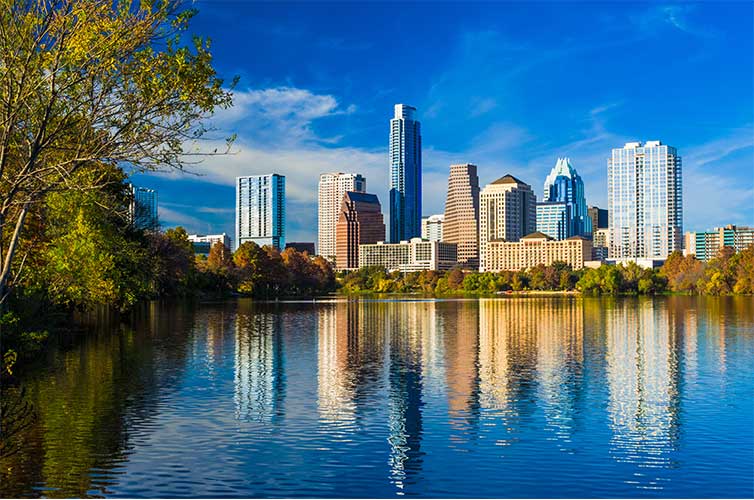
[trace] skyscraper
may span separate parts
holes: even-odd
[[[565,211],[560,207],[556,208],[559,213],[565,215],[565,225],[559,230],[553,223],[552,217],[545,217],[552,215],[555,208],[551,206],[543,206],[542,210],[538,209],[538,230],[556,239],[563,239],[573,236],[582,236],[589,237],[592,233],[592,225],[588,214],[585,198],[583,181],[571,164],[569,158],[559,158],[544,183],[543,204],[561,203],[565,205]],[[539,227],[540,213],[542,214],[542,227]]]
[[[394,117],[390,123],[390,142],[389,147],[390,165],[389,238],[391,242],[397,242],[420,236],[421,232],[420,228],[422,200],[422,167],[420,124],[415,118],[416,108],[403,104],[397,104],[394,108]]]
[[[285,243],[285,176],[277,174],[267,174],[269,175],[236,177],[236,227],[234,244],[236,249],[244,242],[251,241],[261,246],[270,245],[280,250],[284,249]]]
[[[385,239],[385,227],[380,203],[376,195],[357,192],[346,192],[343,197],[336,229],[336,255],[335,264],[338,269],[352,269],[358,267],[359,251],[359,245],[363,244],[376,243]]]
[[[343,197],[346,192],[366,192],[366,179],[360,174],[350,173],[333,172],[320,174],[318,193],[318,254],[332,261],[336,258],[336,227]]]
[[[457,244],[458,260],[460,266],[476,270],[479,266],[479,201],[480,191],[476,165],[470,164],[450,165],[450,175],[448,181],[448,188],[445,206],[445,218],[443,230],[443,241]]]
[[[421,221],[421,238],[430,241],[443,241],[443,236],[444,214],[436,214],[429,216],[423,217]]]
[[[480,271],[485,271],[485,254],[487,242],[500,239],[510,242],[518,241],[520,238],[536,231],[536,196],[529,185],[509,174],[485,186],[480,195],[480,222],[479,239]]]
[[[565,202],[542,202],[536,204],[536,221],[537,231],[557,240],[563,240],[568,238],[569,228],[571,220],[571,206]]]
[[[591,220],[592,224],[592,233],[594,234],[599,229],[608,228],[608,210],[604,209],[594,206],[588,207],[587,212]]]
[[[156,231],[159,227],[157,200],[157,193],[155,190],[136,186],[130,183],[131,193],[129,212],[131,223],[135,228],[145,230]]]
[[[626,143],[624,147],[612,149],[612,156],[608,161],[608,213],[610,233],[610,257],[616,259],[665,259],[671,252],[682,249],[683,226],[682,221],[682,177],[681,158],[674,147],[664,145],[659,141],[649,141],[644,144],[637,142]]]

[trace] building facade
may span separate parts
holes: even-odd
[[[610,236],[609,228],[598,228],[593,235],[593,260],[603,261],[609,258]]]
[[[194,248],[194,252],[198,254],[208,254],[211,249],[216,243],[221,242],[229,249],[231,248],[231,239],[225,232],[220,234],[206,235],[194,234],[188,235],[188,239],[192,244]]]
[[[547,177],[544,184],[543,203],[564,203],[567,209],[565,213],[566,221],[564,231],[554,231],[552,225],[546,225],[547,232],[540,228],[536,229],[557,239],[563,239],[573,236],[581,236],[590,237],[592,233],[592,224],[587,209],[583,181],[571,164],[569,158],[558,158],[556,164]]]
[[[393,244],[380,242],[373,244],[359,245],[359,267],[376,266],[383,267],[389,271],[411,272],[425,270],[449,270],[457,265],[457,244],[437,241],[425,241],[420,238],[413,239]]]
[[[733,248],[735,252],[739,252],[754,244],[754,228],[750,227],[731,225],[727,225],[724,227],[716,228],[711,231],[695,232],[687,232],[685,236],[685,247],[684,254],[689,255],[695,255],[698,260],[706,261],[714,258],[722,247],[728,247]]]
[[[555,239],[565,239],[569,236],[569,226],[571,223],[571,207],[568,203],[562,202],[542,202],[536,204],[536,230]]]
[[[443,227],[443,241],[457,244],[459,266],[469,269],[479,269],[479,233],[480,191],[477,170],[477,166],[472,164],[450,165],[450,171],[445,208],[445,219]]]
[[[610,235],[610,259],[663,259],[676,250],[681,250],[683,233],[682,186],[682,171],[681,158],[675,149],[658,141],[649,141],[644,144],[637,142],[628,143],[622,148],[614,148],[608,163],[608,212]]]
[[[443,241],[444,214],[437,214],[421,218],[421,238],[430,241]]]
[[[536,196],[529,185],[510,175],[505,175],[487,186],[480,192],[480,212],[479,243],[480,271],[486,271],[485,253],[487,242],[494,240],[504,240],[510,242],[514,242],[526,235],[536,231]]]
[[[599,208],[600,207],[592,206],[593,207],[588,207],[587,212],[590,218],[592,225],[592,234],[596,233],[597,229],[608,228],[608,210]]]
[[[333,262],[336,254],[336,228],[343,197],[346,192],[366,192],[366,179],[360,174],[352,173],[332,172],[320,174],[318,189],[318,237],[317,248],[318,254]]]
[[[584,262],[592,259],[592,240],[581,236],[573,236],[563,240],[556,240],[540,232],[536,232],[526,236],[515,242],[501,241],[492,241],[488,242],[486,262],[486,270],[492,272],[525,270],[540,264],[550,265],[554,262],[559,261],[567,263],[574,269],[580,269],[584,266]]]
[[[350,192],[346,192],[341,203],[336,231],[336,250],[335,265],[337,269],[353,269],[359,267],[359,251],[360,245],[385,241],[385,227],[380,203],[377,196],[373,194]]]
[[[136,186],[130,183],[131,195],[129,210],[129,215],[131,223],[135,228],[143,230],[155,231],[159,229],[159,225],[157,201],[157,191],[155,190]]]
[[[269,245],[281,250],[285,248],[285,176],[277,174],[236,177],[236,231],[234,244],[236,249],[243,243],[248,241],[256,243],[260,246]]]
[[[421,232],[422,196],[422,161],[420,124],[415,118],[416,108],[401,103],[394,106],[394,117],[390,122],[390,140],[389,144],[390,172],[389,211],[389,240],[393,243],[420,236]]]

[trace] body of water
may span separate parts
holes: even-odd
[[[400,497],[754,497],[754,298],[664,297],[660,298],[516,298],[465,300],[366,300],[261,304],[245,300],[199,305],[152,304],[137,312],[129,324],[93,319],[87,336],[52,355],[47,367],[23,375],[22,386],[35,413],[15,438],[21,450],[0,461],[0,496],[255,497]],[[17,397],[16,389],[5,389],[3,398]]]

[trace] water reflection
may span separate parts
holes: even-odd
[[[324,304],[256,304],[246,301],[197,307],[151,304],[125,323],[99,317],[91,321],[92,334],[52,355],[49,368],[28,374],[23,381],[38,418],[23,433],[23,449],[0,463],[0,492],[5,496],[182,496],[208,484],[226,496],[403,496],[582,496],[590,494],[632,496],[648,493],[676,496],[752,493],[752,407],[740,401],[751,401],[754,310],[750,300],[674,297],[658,299],[519,298],[458,301],[341,301]],[[192,449],[192,418],[200,430],[203,449]],[[170,470],[179,470],[193,482],[181,485],[170,479]],[[168,475],[152,474],[148,467],[157,459]],[[728,423],[726,435],[715,432],[719,421]]]
[[[261,422],[270,422],[283,414],[282,409],[286,393],[285,368],[285,353],[281,327],[282,319],[280,315],[272,312],[253,310],[249,313],[239,313],[236,317],[235,356],[235,394],[236,418],[240,420],[251,420]]]
[[[671,453],[676,446],[679,404],[678,392],[679,376],[675,331],[671,331],[667,309],[650,300],[637,302],[636,307],[613,308],[607,316],[607,380],[610,394],[608,407],[613,433],[611,453],[616,460],[632,463],[639,466],[627,481],[644,489],[661,489],[665,479],[660,471],[671,466]]]

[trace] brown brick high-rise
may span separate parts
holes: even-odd
[[[477,269],[479,265],[479,248],[478,244],[479,218],[479,201],[480,191],[476,165],[470,164],[460,164],[458,165],[451,165],[445,209],[445,217],[443,225],[443,242],[457,243],[457,253],[459,265],[464,268]]]
[[[376,195],[364,193],[346,192],[341,203],[336,230],[336,269],[351,269],[358,268],[358,253],[360,244],[374,243],[385,240],[385,226],[380,203]]]

